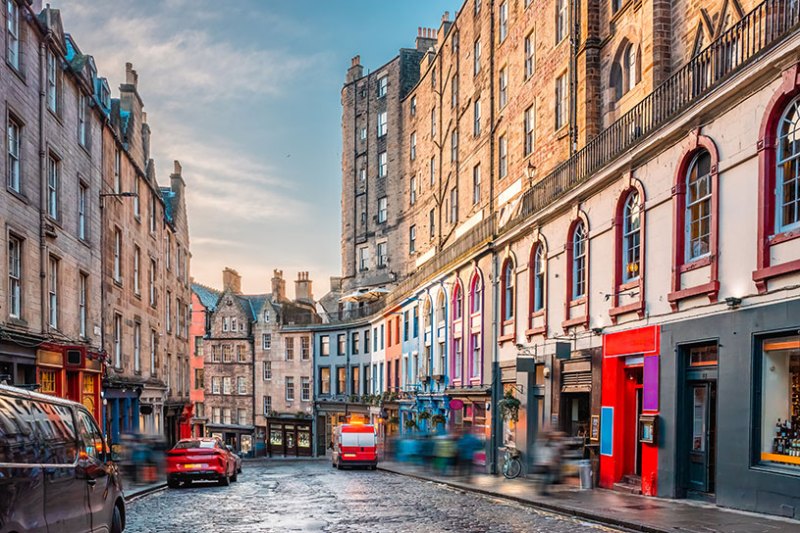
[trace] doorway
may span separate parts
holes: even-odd
[[[639,420],[642,413],[643,385],[643,367],[638,365],[625,368],[625,408],[624,433],[625,443],[624,466],[623,474],[634,479],[642,475],[642,444],[639,438]]]
[[[685,373],[681,411],[681,450],[679,458],[683,467],[681,486],[687,497],[713,501],[715,490],[716,460],[717,376],[717,344],[689,347],[684,351]]]

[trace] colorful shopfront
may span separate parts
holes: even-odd
[[[660,326],[648,326],[646,327],[603,335],[602,394],[600,421],[600,485],[608,489],[620,484],[647,495],[656,495],[658,476],[659,361],[660,343]]]
[[[103,364],[101,355],[90,351],[85,346],[70,346],[50,344],[44,344],[36,352],[36,377],[40,392],[68,399],[83,404],[92,414],[97,421],[101,423],[101,411],[100,386]]]

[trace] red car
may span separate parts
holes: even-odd
[[[231,481],[236,482],[238,478],[238,471],[235,457],[218,438],[193,438],[180,440],[173,448],[167,452],[167,483],[170,488],[176,488],[182,483],[187,485],[196,480],[216,480],[220,485],[227,486]]]

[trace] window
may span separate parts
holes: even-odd
[[[454,74],[452,78],[451,85],[451,107],[456,108],[458,107],[459,90],[458,83],[459,79],[457,74]]]
[[[154,259],[150,259],[150,264],[148,276],[149,278],[149,304],[154,307],[156,304],[156,286],[155,282],[156,268],[156,263]],[[179,325],[179,329],[178,333],[181,333],[182,329]],[[179,306],[178,311],[181,312],[180,308]]]
[[[115,368],[120,369],[122,368],[122,345],[121,347],[122,339],[122,316],[118,314],[114,314],[114,364]]]
[[[237,410],[238,412],[237,420],[239,425],[247,425],[248,423],[247,410],[245,409],[241,409],[241,408]]]
[[[504,321],[508,321],[514,318],[515,293],[514,284],[515,274],[513,261],[510,259],[506,259],[502,272],[502,278],[501,282],[502,288],[502,316]]]
[[[293,337],[288,337],[284,339],[285,345],[285,356],[286,360],[294,360],[294,346],[295,342]]]
[[[58,93],[58,59],[52,51],[48,49],[46,61],[47,61],[47,87],[46,92],[48,109],[55,113],[59,111],[58,106],[59,102]]]
[[[265,310],[263,316],[263,321],[264,323],[268,323],[270,322],[270,318],[269,311],[267,310]]]
[[[429,212],[429,233],[430,239],[433,239],[435,235],[435,209],[431,209]]]
[[[379,154],[379,177],[386,177],[388,174],[388,165],[387,152],[384,151]]]
[[[481,6],[481,0],[475,0],[474,9],[475,16],[476,14],[477,16],[480,12]]]
[[[481,66],[480,62],[481,52],[481,47],[480,40],[476,40],[474,44],[474,75],[478,75],[480,71]]]
[[[436,90],[436,82],[437,78],[436,74],[436,70],[435,65],[431,70],[431,87]]]
[[[20,38],[19,15],[19,9],[15,0],[7,0],[7,61],[12,67],[18,70],[20,69],[20,65],[19,42]]]
[[[383,76],[378,79],[377,86],[378,84],[377,93],[377,98],[381,98],[385,97],[387,93],[388,81],[388,76]]]
[[[230,329],[230,317],[224,317],[223,320],[222,331],[227,333]]]
[[[247,392],[246,382],[246,378],[243,376],[238,376],[237,379],[237,394],[242,395],[246,394]]]
[[[165,310],[165,320],[166,330],[168,333],[172,331],[172,317],[171,304],[172,298],[171,291],[167,291],[166,295]]]
[[[432,187],[435,183],[436,177],[436,161],[435,156],[430,158],[430,184]]]
[[[712,183],[710,170],[711,160],[709,153],[704,150],[697,154],[690,164],[686,179],[686,201],[685,224],[686,244],[685,257],[686,262],[692,261],[710,253]]]
[[[196,368],[194,374],[194,389],[200,390],[204,389],[204,369],[200,368]]]
[[[387,247],[387,242],[383,242],[377,243],[377,263],[378,267],[383,267],[387,266],[388,262]]]
[[[7,173],[7,186],[11,189],[17,192],[21,192],[20,172],[21,136],[22,128],[19,123],[9,116],[8,120],[7,135],[7,150],[8,154]],[[8,0],[10,4],[14,4],[14,0]]]
[[[330,356],[330,338],[327,334],[320,337],[320,352],[321,356]]]
[[[150,225],[149,229],[151,233],[155,233],[157,226],[157,202],[154,193],[151,193],[149,197],[149,215]]]
[[[568,95],[566,74],[563,74],[556,79],[555,96],[555,129],[557,130],[566,125],[568,108]]]
[[[310,377],[301,377],[301,401],[308,402],[311,398],[311,392]]]
[[[412,96],[410,103],[410,114],[412,117],[416,115],[417,101],[417,100],[416,96]]]
[[[639,278],[640,270],[640,223],[641,205],[639,193],[635,191],[629,194],[624,206],[622,235],[623,239],[623,273],[622,278],[625,283]]]
[[[480,100],[476,100],[473,105],[474,117],[474,135],[476,136],[480,135],[481,129],[481,104]]]
[[[481,181],[480,164],[473,166],[473,204],[478,204],[481,199]]]
[[[151,376],[156,376],[157,374],[156,349],[157,351],[157,332],[151,329],[150,338],[150,368]]]
[[[310,359],[310,339],[307,337],[301,337],[301,359],[306,360]]]
[[[355,355],[359,354],[360,346],[360,332],[353,332],[351,335],[351,353]]]
[[[535,251],[533,255],[532,282],[532,294],[531,311],[535,313],[541,311],[544,307],[545,273],[546,263],[544,244],[540,243],[535,246]]]
[[[134,326],[134,334],[133,338],[134,350],[134,370],[137,374],[141,372],[141,326],[138,322]]]
[[[265,334],[262,334],[262,348],[265,350],[270,350],[271,348],[271,334],[267,333],[263,333]]]
[[[378,114],[378,118],[377,133],[378,137],[386,136],[388,129],[387,112],[383,111]]]
[[[13,235],[9,235],[8,244],[8,255],[9,267],[8,271],[9,279],[9,315],[14,318],[18,319],[22,317],[22,293],[21,289],[22,271],[22,241]]]
[[[223,408],[222,411],[223,414],[222,423],[227,424],[231,424],[232,421],[231,416],[231,409],[229,408]]]
[[[463,356],[463,338],[454,338],[453,345],[453,379],[460,380],[462,376]]]
[[[456,223],[458,220],[458,199],[457,188],[450,189],[450,211],[449,215],[451,223]]]
[[[409,253],[412,254],[416,252],[416,225],[411,225],[409,229]]]
[[[567,0],[556,0],[556,43],[560,43],[567,35],[568,16],[568,5]]]
[[[378,223],[386,223],[388,216],[388,198],[384,196],[384,197],[380,198],[378,204]]]
[[[53,155],[49,153],[47,165],[47,214],[53,219],[57,220],[59,216],[60,170],[60,161]]]
[[[351,366],[351,394],[357,395],[361,393],[360,386],[360,366]]]
[[[51,255],[49,262],[48,276],[49,298],[49,324],[51,328],[58,329],[59,325],[59,260]]]
[[[80,145],[87,148],[88,142],[88,129],[86,112],[88,105],[88,100],[84,95],[79,95],[78,100],[78,140]]]
[[[140,249],[138,246],[134,246],[133,269],[133,277],[134,293],[139,296],[140,293]]]
[[[211,349],[211,362],[216,363],[217,363],[221,362],[220,355],[220,351],[219,346],[212,346]]]
[[[220,394],[221,392],[221,378],[219,377],[212,377],[211,380],[211,390],[212,394]],[[214,408],[215,410],[219,408]]]
[[[119,148],[116,148],[114,156],[114,193],[118,194],[122,192],[121,171],[121,152]]]
[[[165,266],[167,271],[171,270],[172,261],[171,260],[172,240],[170,231],[166,234],[165,257]]]
[[[346,335],[344,334],[339,334],[337,337],[337,354],[340,355],[345,355],[346,351]]]
[[[800,450],[797,443],[800,437],[800,339],[793,330],[792,335],[762,339],[760,343],[760,393],[755,397],[760,398],[760,462],[765,466],[773,466],[779,468],[784,472],[800,472],[800,467],[796,458]]]
[[[242,345],[238,345],[236,346],[237,358],[237,362],[242,363],[246,363],[248,359],[247,354],[247,353],[244,346]]]
[[[526,80],[532,77],[535,66],[535,48],[534,33],[532,32],[525,37],[524,42],[524,75]]]
[[[121,284],[121,239],[122,241],[121,232],[119,229],[115,229],[114,238],[114,258],[113,271],[114,281]]]
[[[362,247],[358,249],[359,253],[359,270],[364,271],[368,270],[369,262],[369,249],[366,247]]]
[[[417,177],[413,176],[410,179],[409,184],[410,192],[409,190],[410,196],[410,205],[414,205],[416,202],[416,178]]]
[[[346,394],[346,367],[337,367],[337,386],[336,393],[340,395],[342,394]]]
[[[264,416],[270,416],[272,413],[272,400],[271,396],[263,396],[263,408]]]
[[[321,367],[319,375],[319,388],[320,394],[325,395],[329,395],[331,392],[331,371],[330,367]]]
[[[471,346],[472,350],[470,376],[472,378],[476,378],[480,376],[481,360],[481,341],[479,333],[471,333]]]
[[[503,179],[507,176],[508,172],[508,161],[507,140],[505,135],[501,135],[498,140],[498,147],[499,167],[498,171],[499,175],[499,179]]]
[[[416,132],[413,132],[410,137],[410,158],[412,161],[416,159]]]
[[[500,42],[503,42],[506,38],[508,34],[508,1],[506,0],[500,4],[499,13],[499,36]]]
[[[370,329],[368,328],[364,331],[363,342],[363,349],[364,353],[369,353],[370,351]]]
[[[586,296],[586,262],[587,240],[586,231],[583,222],[578,222],[573,232],[571,245],[572,247],[572,276],[571,299],[574,300]]]
[[[224,376],[222,379],[222,394],[223,394],[227,395],[232,393],[232,377],[228,376]]]
[[[780,119],[778,126],[776,186],[775,191],[776,195],[775,226],[776,233],[784,232],[795,228],[800,227],[800,97],[796,97],[787,107]]]
[[[480,276],[476,273],[473,277],[470,286],[470,313],[475,314],[480,312],[482,303],[481,298],[482,285]]]
[[[504,66],[499,73],[499,108],[501,109],[505,107],[507,103],[508,97],[508,69]]]
[[[232,346],[228,344],[222,345],[222,359],[223,363],[229,363],[233,362]]]
[[[636,49],[633,44],[629,44],[625,53],[625,70],[627,81],[627,90],[630,91],[635,87],[637,80],[636,69],[637,71],[636,62]]]
[[[431,136],[433,139],[436,135],[436,119],[435,108],[431,110],[430,118],[431,124]]]
[[[80,183],[78,187],[78,238],[85,241],[87,237],[87,216],[86,216],[88,189],[83,183]]]
[[[263,380],[266,381],[271,381],[272,377],[272,370],[271,361],[264,361],[263,364],[263,370],[262,368],[263,376]]]
[[[363,126],[360,130],[360,139],[363,141],[367,139],[367,129],[364,127]]]
[[[611,3],[612,13],[616,13],[620,8],[622,4],[623,0],[611,0]]]
[[[525,111],[524,116],[524,130],[525,134],[524,147],[524,156],[526,157],[532,154],[534,147],[535,116],[533,106],[529,106]]]
[[[141,193],[140,180],[138,176],[134,176],[134,192],[137,194],[133,198],[134,215],[138,222],[141,216],[141,204],[140,199]]]
[[[80,337],[85,338],[87,337],[87,327],[88,319],[87,312],[88,290],[88,275],[81,273],[79,276],[79,285],[78,289],[79,295],[79,313],[78,317],[79,321],[79,333]]]

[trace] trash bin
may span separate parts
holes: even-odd
[[[591,460],[579,460],[578,463],[578,470],[580,482],[580,490],[588,490],[593,488]]]

